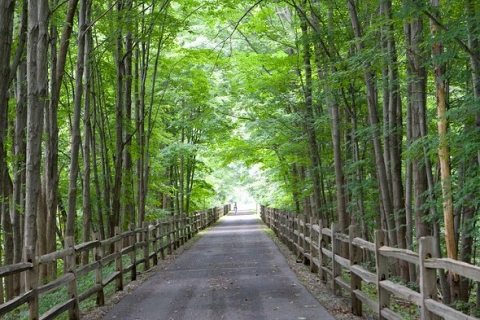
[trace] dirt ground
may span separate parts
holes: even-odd
[[[300,281],[313,296],[317,298],[322,305],[338,320],[357,319],[375,319],[375,317],[369,314],[364,315],[364,317],[356,317],[350,313],[349,301],[349,297],[345,295],[340,297],[333,295],[331,288],[320,281],[317,275],[310,272],[310,268],[302,263],[298,263],[295,255],[282,243],[274,236],[270,236],[280,251],[284,256],[289,266],[296,274]],[[176,259],[177,256],[190,249],[193,244],[200,238],[201,234],[195,237],[172,254],[167,256],[164,260],[159,260],[158,265],[145,272],[139,273],[136,281],[130,282],[125,286],[123,291],[118,292],[106,297],[106,302],[105,306],[93,308],[88,310],[82,310],[81,319],[86,320],[99,320],[121,299],[136,289],[153,274],[163,269]]]

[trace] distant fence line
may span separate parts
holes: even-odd
[[[136,280],[138,266],[142,263],[145,271],[156,265],[159,257],[164,260],[166,254],[170,254],[185,243],[201,230],[211,225],[221,217],[229,212],[230,205],[200,211],[192,215],[176,215],[150,223],[144,223],[141,228],[135,228],[132,223],[128,231],[120,232],[119,226],[115,230],[115,236],[103,240],[99,239],[84,243],[75,244],[72,237],[66,238],[64,249],[37,257],[27,252],[27,262],[19,263],[0,267],[0,277],[10,277],[24,272],[29,286],[22,294],[0,305],[0,319],[6,314],[28,303],[29,313],[29,319],[53,319],[63,313],[68,311],[70,319],[80,319],[79,303],[96,294],[96,302],[99,306],[105,304],[105,297],[104,288],[110,283],[114,281],[116,291],[122,290],[124,275],[130,274],[130,281]],[[68,295],[65,300],[43,314],[39,316],[39,298],[49,292],[67,287]],[[39,285],[39,266],[63,259],[64,273],[56,279],[44,284]],[[95,271],[95,283],[87,290],[83,292],[78,292],[78,279]],[[91,253],[95,260],[84,266],[76,266],[76,259],[86,252]],[[106,267],[115,264],[115,270],[110,274],[105,274]],[[128,265],[123,265],[124,256],[130,257]],[[136,255],[142,256],[139,260]]]
[[[362,316],[363,304],[367,306],[379,315],[379,319],[399,320],[404,318],[392,310],[390,300],[393,295],[421,308],[421,320],[429,320],[442,318],[450,320],[473,320],[477,318],[465,314],[437,301],[437,269],[448,270],[477,282],[480,281],[480,267],[447,258],[439,258],[435,256],[435,239],[431,237],[422,237],[419,241],[419,253],[408,250],[389,247],[385,245],[387,237],[385,231],[375,231],[375,243],[369,242],[359,237],[360,233],[358,227],[354,225],[350,226],[348,234],[341,234],[337,224],[333,223],[329,228],[320,221],[316,222],[307,221],[304,215],[296,216],[295,214],[276,209],[260,206],[260,213],[263,221],[275,232],[276,236],[296,254],[309,261],[312,272],[318,272],[320,279],[326,283],[330,280],[335,294],[340,295],[342,289],[350,293],[352,314]],[[389,266],[391,258],[405,261],[418,265],[420,293],[414,290],[389,280]],[[370,252],[375,257],[376,273],[371,272],[361,265],[364,254],[363,250]],[[362,283],[375,285],[377,294],[374,298],[362,290]],[[342,243],[348,243],[349,249],[349,257],[341,257],[340,250]],[[342,271],[349,272],[349,279],[342,276]]]

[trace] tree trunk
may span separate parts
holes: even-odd
[[[116,90],[116,138],[114,164],[114,182],[112,198],[112,211],[109,217],[109,236],[113,236],[115,227],[119,226],[121,206],[122,174],[122,166],[124,141],[123,137],[124,133],[124,81],[125,72],[123,43],[121,31],[117,36],[116,45],[116,52],[115,61],[117,77]],[[123,9],[123,5],[120,1],[117,5],[118,14],[120,14]]]
[[[303,44],[303,62],[305,70],[305,81],[303,89],[305,108],[303,116],[304,127],[308,137],[309,150],[311,166],[311,175],[314,194],[313,193],[314,207],[312,211],[315,216],[321,219],[326,218],[321,215],[321,186],[319,170],[320,172],[320,165],[319,152],[314,124],[313,101],[312,93],[313,89],[310,43],[308,39],[308,27],[306,13],[298,12],[301,24]],[[302,1],[302,7],[306,8],[306,1]]]
[[[0,47],[3,51],[0,55],[0,90],[0,218],[1,222],[0,231],[3,235],[0,240],[3,238],[4,252],[4,263],[9,264],[13,263],[13,227],[10,215],[9,203],[10,203],[12,184],[8,171],[7,160],[7,149],[6,142],[8,127],[8,107],[9,101],[8,90],[10,86],[11,71],[10,64],[13,23],[15,4],[15,0],[7,0],[0,3]],[[5,289],[6,299],[9,300],[14,297],[13,290],[13,278],[8,276],[5,280]]]
[[[79,153],[81,141],[81,131],[80,127],[83,92],[83,85],[85,61],[86,26],[86,10],[87,8],[85,0],[81,0],[79,15],[79,25],[78,40],[77,57],[75,81],[74,112],[73,112],[70,149],[70,162],[68,198],[68,205],[65,238],[72,237],[75,239],[76,232],[75,227],[77,212],[77,190],[79,166]]]
[[[385,147],[390,167],[390,182],[392,197],[392,201],[398,247],[403,249],[407,248],[406,235],[406,218],[404,212],[405,207],[404,190],[402,180],[402,141],[403,137],[402,108],[400,94],[398,63],[392,18],[392,2],[390,0],[381,2],[380,9],[381,13],[386,21],[382,27],[383,49],[385,55],[384,64],[384,97],[384,114],[386,114],[386,120],[384,123],[386,139],[388,136],[388,146],[385,142]],[[408,265],[405,261],[399,260],[399,274],[402,279],[408,280],[408,276],[409,270]]]
[[[474,97],[474,101],[475,105],[478,105],[480,98],[480,42],[478,38],[477,18],[478,12],[477,7],[477,2],[472,0],[465,0],[465,9],[468,33],[468,42],[471,53],[470,58],[470,63],[472,75],[472,89]],[[462,234],[461,245],[460,260],[466,262],[470,262],[473,255],[473,248],[472,244],[474,240],[473,235],[475,233],[465,230]],[[470,284],[468,280],[464,279],[461,282],[460,298],[465,301],[467,301],[469,297],[469,292],[468,288]],[[463,210],[462,221],[468,221],[474,214],[474,208],[467,204]],[[475,119],[475,130],[480,131],[480,110],[476,112]],[[477,282],[476,302],[477,308],[480,308],[480,282]],[[480,165],[480,149],[477,153],[477,160],[472,162],[471,168],[473,168],[473,162],[476,166]],[[474,199],[476,196],[472,194],[470,198]]]
[[[369,119],[370,125],[373,129],[372,135],[378,179],[384,215],[388,228],[388,233],[389,245],[394,247],[397,246],[397,239],[395,229],[395,223],[390,193],[390,189],[388,184],[387,173],[380,139],[379,120],[377,108],[378,104],[375,84],[376,82],[376,75],[371,71],[371,65],[369,61],[363,62],[364,77],[367,93],[367,101],[369,113]],[[357,43],[357,51],[361,54],[365,46],[365,45],[362,39],[362,34],[360,22],[359,22],[355,5],[354,0],[348,0],[347,2],[351,21]]]
[[[90,143],[92,134],[90,105],[91,101],[91,96],[90,92],[91,88],[91,67],[92,65],[89,58],[91,56],[92,44],[91,30],[89,27],[88,30],[84,30],[85,34],[85,49],[84,62],[85,66],[84,73],[84,84],[85,88],[84,93],[84,102],[83,129],[84,133],[83,154],[83,188],[82,199],[83,219],[82,242],[87,242],[91,240],[92,236],[92,213],[91,190],[91,160]],[[85,11],[85,24],[87,28],[91,22],[90,20],[92,0],[82,0],[80,7],[80,12]],[[87,251],[82,252],[81,263],[83,265],[87,265],[89,261],[89,256]],[[82,9],[84,5],[86,8]]]
[[[135,223],[136,213],[135,215],[134,186],[134,181],[133,164],[132,155],[130,149],[132,144],[131,139],[133,134],[132,123],[132,92],[133,78],[132,69],[133,47],[133,41],[131,32],[128,32],[126,36],[126,44],[125,49],[126,53],[125,58],[125,121],[126,125],[125,132],[125,147],[123,153],[124,182],[122,185],[125,201],[122,225],[126,229],[130,223]],[[129,0],[129,8],[131,7],[131,3]]]
[[[406,227],[406,240],[408,249],[413,250],[413,229],[414,231],[413,214],[412,206],[413,200],[413,163],[410,155],[407,155],[406,159],[405,178],[405,205]],[[407,105],[406,119],[407,125],[406,146],[407,150],[410,148],[413,141],[412,134],[412,125],[413,127],[411,100],[408,98]],[[417,280],[416,273],[416,269],[413,264],[409,264],[409,270],[410,282],[414,282]],[[407,97],[411,96],[412,87],[411,83],[407,83]],[[411,68],[407,64],[407,76],[409,79],[412,73]]]
[[[17,99],[15,119],[14,149],[12,153],[14,161],[13,164],[14,179],[13,190],[12,220],[13,226],[13,262],[17,263],[21,262],[23,249],[23,241],[22,218],[25,211],[25,171],[24,171],[26,160],[26,137],[27,111],[26,107],[27,85],[25,81],[27,72],[25,59],[19,64],[17,82]],[[19,295],[21,290],[20,275],[14,275],[14,294]]]
[[[445,240],[447,257],[451,259],[457,260],[457,251],[454,226],[453,200],[451,186],[451,175],[449,146],[447,140],[447,133],[448,121],[446,117],[447,105],[446,74],[446,65],[442,61],[444,50],[442,41],[433,41],[432,50],[434,65],[434,72],[436,88],[437,114],[438,118],[437,123],[438,127],[439,143],[438,155],[440,164],[441,182],[443,201],[444,225]],[[432,0],[431,3],[435,19],[439,22],[440,0]],[[434,40],[437,36],[438,28],[436,21],[430,20],[431,35]]]
[[[43,56],[39,51],[42,47],[39,43],[39,19],[38,15],[46,4],[42,1],[32,0],[28,0],[28,35],[27,58],[27,76],[28,90],[27,113],[27,138],[26,161],[26,200],[25,205],[24,262],[35,256],[36,249],[37,233],[36,219],[37,212],[38,196],[40,189],[41,144],[43,129],[43,114],[44,108],[39,91],[39,86],[36,79],[41,78],[38,70],[43,62],[38,55]],[[26,290],[36,289],[38,285],[38,280],[34,277],[30,279],[26,278]],[[38,318],[38,312],[35,312],[35,308],[31,308],[30,318]],[[33,306],[38,305],[38,300],[30,301]]]
[[[57,247],[56,234],[57,229],[56,222],[58,214],[58,186],[59,182],[58,163],[58,135],[59,131],[58,126],[58,108],[60,96],[60,90],[65,69],[67,52],[68,52],[69,42],[72,31],[74,17],[78,0],[68,0],[66,15],[62,30],[58,52],[56,47],[58,35],[56,27],[51,27],[51,42],[50,51],[51,61],[50,98],[46,108],[45,121],[45,132],[46,136],[44,154],[44,181],[46,188],[47,226],[46,234],[47,242],[47,251],[51,252],[55,251]],[[56,276],[56,264],[52,263],[49,269],[49,277]]]
[[[423,43],[423,21],[417,9],[412,14],[411,22],[405,23],[404,30],[406,38],[408,67],[411,72],[409,87],[411,91],[407,97],[411,108],[411,117],[412,143],[419,140],[427,135],[426,116],[426,91],[427,75],[424,58],[427,53],[422,49]],[[436,208],[432,205],[430,208],[432,224],[429,223],[427,218],[429,210],[424,208],[427,201],[426,194],[432,203],[434,199],[434,183],[432,173],[432,166],[429,158],[428,147],[423,143],[423,155],[419,153],[413,156],[412,161],[415,222],[416,238],[431,235],[433,226],[433,234],[437,238],[436,245],[437,254],[441,257],[439,231],[439,226],[437,218]],[[440,273],[440,282],[445,303],[450,303],[450,294],[444,273]],[[420,2],[415,5],[419,6]]]

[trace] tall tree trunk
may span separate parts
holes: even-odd
[[[0,48],[2,48],[2,54],[0,54],[0,92],[0,221],[1,219],[0,231],[2,231],[4,243],[4,263],[9,264],[13,263],[13,227],[10,215],[9,203],[10,203],[12,184],[8,171],[7,160],[7,151],[6,142],[8,126],[8,105],[9,101],[8,90],[10,88],[11,70],[10,64],[13,23],[15,4],[14,0],[3,1],[0,5]],[[13,278],[7,276],[5,290],[7,301],[13,297]]]
[[[23,248],[23,240],[22,219],[25,212],[25,175],[26,151],[26,139],[27,111],[26,107],[27,85],[25,81],[27,73],[26,62],[24,59],[20,64],[18,69],[17,84],[17,100],[15,118],[14,149],[12,153],[14,161],[13,166],[14,177],[13,192],[12,218],[13,230],[13,255],[14,263],[21,263]],[[14,275],[14,294],[19,295],[21,290],[20,275]]]
[[[378,179],[384,215],[388,228],[388,237],[390,246],[397,246],[397,239],[395,229],[395,222],[386,168],[380,139],[379,120],[377,108],[378,107],[376,89],[376,76],[371,70],[371,63],[365,59],[363,65],[364,73],[364,77],[367,93],[367,101],[369,113],[369,122],[373,130],[372,135]],[[362,37],[361,25],[358,19],[355,3],[353,0],[347,0],[348,7],[353,30],[357,43],[357,52],[362,53],[365,46]]]
[[[133,38],[131,32],[128,32],[126,36],[126,42],[125,49],[126,53],[125,58],[125,121],[126,125],[125,132],[125,145],[123,157],[124,181],[122,185],[125,201],[122,225],[126,228],[130,223],[134,223],[136,215],[135,212],[134,185],[133,163],[131,151],[132,139],[133,132],[132,125],[132,94],[133,76],[132,72],[133,46]],[[130,7],[131,3],[129,2],[128,6]]]
[[[314,207],[312,211],[314,215],[321,219],[326,218],[321,215],[321,186],[319,170],[320,172],[320,165],[319,152],[316,135],[314,124],[313,101],[313,82],[312,75],[310,41],[308,39],[308,25],[307,17],[304,12],[298,12],[301,24],[303,44],[303,65],[305,72],[303,89],[305,108],[303,118],[304,127],[308,137],[309,150],[311,166],[311,177],[313,185],[313,201]],[[302,1],[302,9],[307,7],[306,1]]]
[[[86,31],[87,27],[86,22],[86,12],[87,6],[85,0],[81,0],[79,14],[79,28],[78,37],[77,60],[76,66],[74,108],[72,123],[72,134],[70,146],[70,164],[68,198],[68,204],[65,237],[75,237],[76,233],[75,226],[77,211],[77,191],[79,164],[79,154],[81,139],[80,127],[83,92],[83,82],[84,78]]]
[[[426,116],[426,91],[427,75],[424,58],[427,54],[422,48],[424,39],[423,34],[423,20],[419,10],[414,10],[411,14],[410,22],[405,23],[404,28],[407,46],[407,55],[408,67],[411,72],[409,87],[411,90],[408,95],[411,117],[412,143],[421,139],[427,135]],[[432,174],[432,166],[429,158],[428,147],[423,143],[423,156],[419,153],[413,156],[412,161],[415,222],[416,238],[431,235],[433,226],[433,235],[437,238],[436,245],[437,254],[441,257],[440,242],[440,233],[436,209],[433,205],[430,210],[424,209],[427,202],[427,195],[432,204],[434,199],[434,182]],[[450,303],[450,294],[445,275],[442,272],[439,276],[445,303]],[[415,1],[414,6],[420,8],[422,4],[421,1]],[[428,211],[430,211],[432,223],[427,222]]]
[[[59,48],[57,53],[57,40],[58,36],[56,27],[52,25],[51,32],[51,43],[50,50],[51,62],[50,97],[49,102],[46,106],[45,121],[45,132],[46,138],[44,152],[44,182],[46,189],[47,229],[45,233],[47,244],[47,251],[52,252],[56,250],[57,246],[56,231],[57,227],[56,224],[58,213],[58,187],[59,183],[58,160],[58,135],[59,131],[58,126],[58,108],[60,97],[60,90],[65,69],[67,52],[68,52],[69,42],[73,26],[73,21],[75,14],[78,0],[69,0],[67,4],[66,13],[61,35],[60,40]],[[52,263],[48,269],[49,277],[54,277],[56,274],[56,264]]]
[[[414,229],[412,205],[413,201],[413,162],[410,155],[407,155],[406,159],[405,178],[405,204],[406,226],[406,240],[408,249],[413,250],[413,233]],[[411,99],[407,99],[406,124],[407,129],[406,138],[406,146],[407,150],[410,148],[413,141],[412,127],[413,125]],[[416,282],[416,269],[413,264],[409,264],[409,270],[410,282]],[[407,83],[407,97],[411,96],[412,87],[411,83]],[[412,73],[411,66],[407,64],[407,78],[410,78]]]
[[[406,218],[404,212],[405,207],[404,190],[402,180],[402,141],[403,137],[402,108],[400,94],[398,63],[392,18],[392,4],[390,0],[382,1],[380,6],[380,10],[385,20],[382,30],[382,45],[385,56],[384,63],[384,95],[384,112],[387,116],[384,124],[385,130],[385,136],[388,137],[388,146],[385,142],[385,149],[389,160],[390,170],[390,182],[392,197],[392,201],[398,247],[404,249],[407,247],[406,236]],[[409,270],[408,265],[405,261],[399,260],[399,273],[402,279],[408,280],[408,276]]]
[[[145,87],[145,79],[147,71],[146,50],[146,44],[142,42],[142,46],[137,46],[135,53],[136,57],[135,62],[135,70],[134,74],[135,84],[135,110],[136,126],[138,131],[137,138],[137,143],[139,150],[139,155],[137,159],[137,221],[139,226],[142,225],[145,218],[146,186],[145,182],[146,182],[145,170],[146,166],[146,150],[145,146],[146,142],[145,121],[145,94],[146,96]]]
[[[124,79],[125,74],[124,55],[122,34],[119,30],[116,41],[116,53],[115,60],[117,80],[116,87],[116,138],[114,164],[114,181],[112,197],[112,211],[109,217],[109,236],[114,236],[114,227],[119,226],[121,209],[122,172],[122,167],[124,140],[123,138],[124,134]],[[118,19],[121,24],[121,17],[123,9],[123,2],[117,2]]]
[[[470,58],[470,63],[472,75],[472,89],[474,97],[474,102],[476,106],[480,101],[480,42],[478,38],[477,18],[478,14],[477,6],[477,2],[473,0],[465,0],[465,7],[468,35],[468,42],[471,53]],[[460,260],[466,262],[470,262],[473,256],[473,232],[469,232],[465,229],[462,234]],[[460,298],[467,301],[469,297],[468,292],[469,280],[465,279],[461,283]],[[462,221],[467,221],[472,218],[475,209],[468,204],[463,211]],[[475,130],[480,131],[480,110],[477,110],[475,117]],[[477,282],[476,302],[477,308],[480,308],[480,282]],[[477,160],[472,162],[472,166],[476,162],[476,166],[480,165],[480,149],[477,153]],[[475,198],[476,196],[472,194],[470,198]]]
[[[82,1],[79,8],[81,13],[83,10],[82,5],[86,5],[85,12],[85,23],[88,30],[84,30],[85,34],[85,49],[84,62],[85,66],[84,73],[84,104],[83,127],[84,132],[83,137],[84,141],[83,146],[83,184],[82,199],[83,219],[82,242],[87,242],[91,240],[92,236],[92,212],[91,189],[91,155],[90,146],[92,133],[90,103],[91,105],[91,96],[90,92],[92,79],[91,78],[91,63],[89,58],[92,50],[92,43],[91,28],[89,28],[91,21],[90,22],[92,0]],[[88,252],[82,253],[81,261],[82,265],[88,264],[89,258]]]
[[[39,43],[39,9],[46,5],[44,1],[28,0],[28,29],[27,62],[27,80],[28,84],[27,119],[26,180],[26,198],[24,244],[25,249],[24,254],[24,262],[34,258],[36,252],[37,230],[36,222],[38,198],[40,187],[41,144],[43,128],[43,113],[44,109],[42,101],[40,98],[38,80],[40,77],[38,70],[42,62],[37,55],[43,56],[38,50],[42,47]],[[26,277],[26,286],[27,290],[37,289],[38,284],[38,279],[35,277]],[[38,313],[35,312],[35,308],[31,308],[30,318],[38,318]],[[38,304],[38,300],[29,302],[33,305]]]
[[[432,50],[434,65],[434,72],[436,88],[437,106],[437,120],[439,140],[439,146],[438,153],[440,165],[441,183],[443,202],[444,224],[444,231],[447,257],[457,261],[457,251],[454,224],[453,200],[451,182],[450,154],[447,139],[447,133],[448,121],[446,117],[447,103],[446,76],[446,64],[442,62],[444,50],[442,41],[436,41],[438,29],[437,21],[440,20],[440,0],[432,0],[431,4],[434,11],[433,15],[436,21],[430,21],[431,36],[435,40],[432,46]],[[458,277],[452,273],[449,273],[451,296],[455,298],[454,288],[458,288]]]

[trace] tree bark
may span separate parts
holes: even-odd
[[[133,76],[132,72],[133,48],[133,37],[131,32],[127,32],[126,38],[125,51],[126,51],[125,58],[125,121],[126,125],[125,132],[125,145],[123,157],[124,183],[122,183],[123,193],[125,200],[123,219],[122,226],[126,229],[130,223],[134,223],[136,217],[134,195],[134,179],[132,155],[130,149],[132,144],[131,137],[134,133],[132,126],[132,103],[133,105],[132,96]],[[131,1],[128,1],[127,7],[131,9]]]
[[[79,24],[78,41],[75,83],[74,109],[72,123],[70,150],[70,162],[68,198],[67,220],[66,223],[65,238],[72,237],[75,239],[75,225],[77,213],[77,191],[79,164],[79,153],[81,141],[80,127],[83,92],[84,68],[85,62],[86,24],[86,10],[87,8],[85,0],[81,0],[79,14]]]
[[[82,242],[89,242],[92,238],[92,213],[91,190],[91,153],[90,146],[92,133],[91,118],[91,110],[90,106],[91,102],[91,69],[92,64],[89,58],[91,56],[92,46],[91,28],[89,28],[91,22],[90,20],[92,1],[90,0],[83,0],[80,4],[80,12],[85,11],[85,24],[88,30],[84,30],[85,36],[84,72],[84,104],[83,127],[83,170],[84,172],[82,196],[83,221]],[[82,265],[87,265],[89,261],[89,256],[87,251],[82,253],[81,261]],[[82,9],[84,5],[86,8]]]
[[[468,33],[468,41],[469,47],[473,55],[470,55],[470,63],[472,75],[472,89],[474,97],[474,101],[475,105],[479,105],[480,97],[480,42],[478,38],[477,21],[478,9],[477,11],[476,1],[470,0],[465,0],[465,9]],[[464,230],[462,235],[461,246],[460,259],[465,262],[470,262],[472,258],[473,248],[472,244],[474,240],[473,233]],[[469,280],[464,279],[460,284],[461,288],[460,293],[463,300],[467,301],[469,297]],[[468,221],[473,217],[475,209],[470,205],[466,205],[463,211],[462,221]],[[475,130],[480,131],[480,111],[476,111],[474,129]],[[477,282],[476,302],[477,308],[480,308],[480,282]],[[477,153],[477,157],[476,161],[472,161],[476,166],[480,166],[480,149]],[[476,196],[472,194],[471,198],[474,199]]]
[[[65,69],[70,37],[72,32],[74,17],[78,0],[70,0],[67,4],[66,15],[63,25],[59,48],[57,52],[57,43],[58,35],[57,30],[53,25],[51,28],[51,40],[50,53],[51,59],[50,98],[46,108],[45,121],[45,132],[46,138],[44,152],[44,183],[46,187],[47,225],[46,235],[48,252],[56,251],[57,246],[56,235],[57,227],[56,223],[58,214],[59,201],[58,188],[59,183],[58,160],[58,136],[59,132],[58,123],[58,108],[60,96],[60,90]],[[51,278],[56,274],[56,265],[52,264],[49,271]]]
[[[380,5],[380,11],[386,21],[382,27],[382,45],[385,56],[384,63],[384,104],[383,109],[387,119],[384,123],[385,131],[385,136],[388,141],[385,145],[390,171],[390,182],[392,197],[392,201],[398,247],[403,249],[407,248],[406,235],[406,225],[404,191],[402,180],[402,145],[403,133],[402,108],[400,96],[400,81],[398,69],[398,61],[394,36],[394,28],[392,20],[392,1],[383,1]],[[407,280],[409,271],[408,265],[405,261],[399,260],[399,273],[401,278]]]
[[[439,141],[439,146],[438,153],[440,165],[441,180],[441,184],[443,200],[444,228],[447,257],[451,259],[457,260],[457,250],[455,238],[453,204],[451,181],[450,152],[447,140],[448,122],[446,115],[447,107],[446,74],[446,64],[442,62],[444,50],[442,41],[434,41],[432,48],[437,101],[437,121]],[[440,20],[439,14],[440,10],[440,0],[431,0],[432,8],[437,14],[434,13],[436,20]],[[431,34],[433,39],[437,38],[438,26],[435,21],[430,20],[430,24]]]
[[[114,164],[114,182],[112,196],[112,210],[109,216],[109,236],[113,236],[115,227],[119,226],[121,209],[122,173],[122,167],[124,140],[123,136],[124,134],[124,79],[125,75],[124,54],[122,34],[120,31],[117,35],[116,44],[116,52],[115,61],[117,81],[116,86],[116,112],[115,116],[116,122],[116,138]],[[118,15],[120,16],[124,8],[123,3],[118,1],[117,6]]]
[[[0,216],[1,224],[0,229],[3,235],[0,239],[3,239],[4,251],[4,264],[12,264],[14,259],[13,252],[13,228],[9,206],[12,191],[11,180],[8,172],[7,159],[7,149],[6,142],[8,127],[9,100],[8,91],[11,83],[10,79],[11,69],[10,63],[15,0],[7,0],[0,3],[0,47],[3,51],[0,55],[0,90]],[[5,280],[5,296],[7,300],[13,298],[13,278],[8,276]]]
[[[364,77],[367,93],[367,102],[369,113],[369,121],[373,131],[372,135],[378,179],[384,215],[388,228],[388,233],[389,245],[394,247],[397,246],[397,239],[395,229],[395,220],[394,220],[392,204],[389,188],[386,168],[380,138],[379,118],[377,108],[378,106],[376,90],[376,75],[371,71],[371,65],[369,61],[365,60],[363,64],[364,73]],[[347,0],[348,7],[353,30],[357,43],[357,52],[362,53],[365,46],[362,37],[361,25],[358,18],[355,4],[353,0]]]
[[[39,43],[39,9],[46,5],[44,1],[28,0],[28,35],[27,58],[27,76],[28,88],[27,111],[27,138],[26,161],[26,199],[25,204],[24,261],[28,261],[36,253],[37,229],[36,221],[37,215],[38,196],[40,189],[41,144],[43,128],[43,115],[44,107],[39,92],[38,79],[40,75],[38,69],[40,64],[44,62],[38,59],[38,54],[43,57],[43,54],[37,51],[42,47]],[[30,279],[27,277],[25,285],[28,290],[37,288],[38,279],[34,278]],[[38,318],[38,315],[33,310],[30,315],[31,318]],[[30,302],[34,305],[38,303],[39,300]]]
[[[316,135],[314,124],[313,101],[312,93],[313,89],[311,58],[310,42],[308,39],[308,29],[307,18],[304,12],[298,12],[301,24],[303,44],[303,66],[305,70],[305,81],[303,89],[305,108],[303,117],[304,126],[308,139],[311,168],[311,175],[314,193],[313,195],[314,207],[312,211],[315,216],[323,220],[324,218],[321,213],[321,186],[319,170],[320,172],[320,165],[319,152]],[[302,1],[302,7],[306,8],[306,1]]]
[[[426,91],[427,75],[424,58],[427,54],[423,48],[423,20],[418,10],[413,11],[411,21],[404,24],[404,29],[407,46],[407,55],[408,67],[411,72],[409,87],[411,90],[408,95],[411,117],[412,143],[421,139],[427,135],[426,114]],[[434,196],[434,182],[432,174],[432,166],[429,157],[428,145],[423,144],[423,155],[420,151],[412,157],[413,185],[415,222],[416,238],[431,235],[433,230],[433,234],[437,238],[436,245],[437,255],[441,257],[439,232],[440,233],[436,210],[435,206],[430,206],[429,210],[424,208],[428,198],[433,204]],[[445,275],[440,273],[440,282],[445,303],[450,303],[450,294]],[[429,223],[427,217],[430,210],[432,223]],[[413,5],[420,8],[421,2],[417,2]]]

